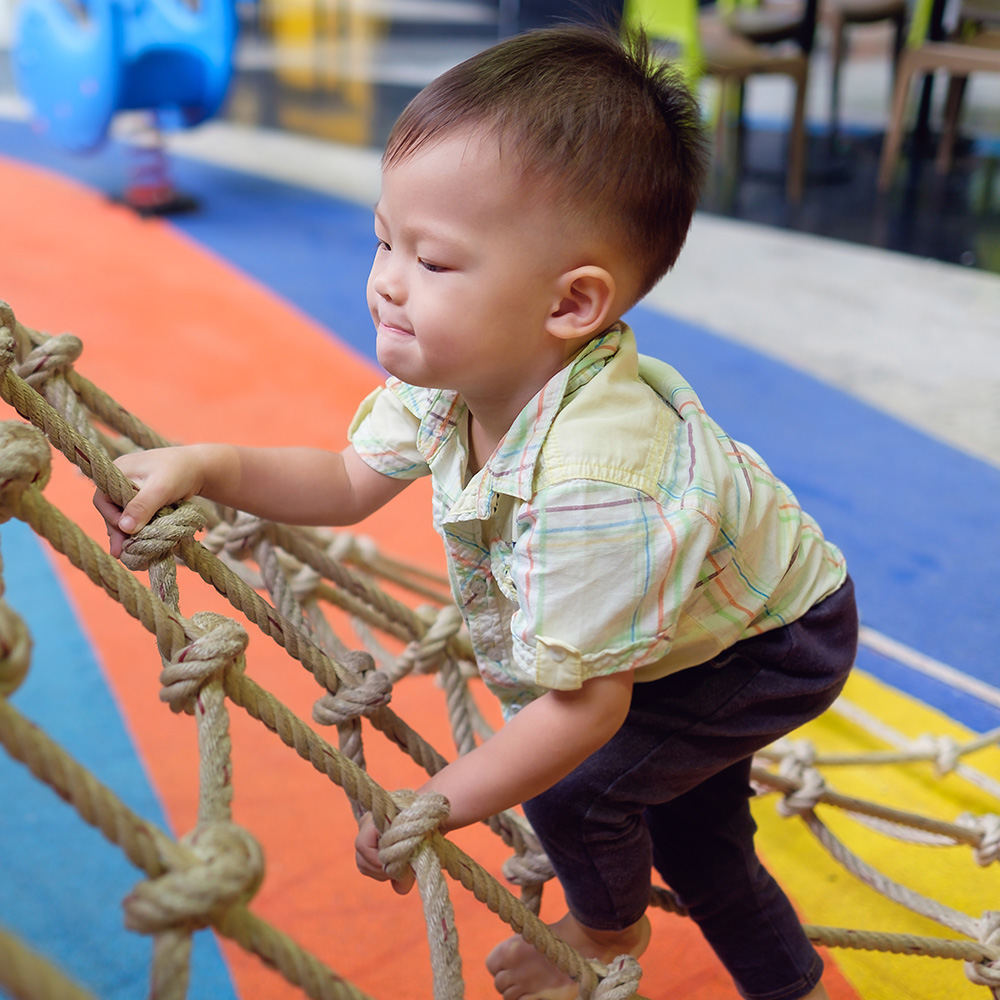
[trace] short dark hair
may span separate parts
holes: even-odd
[[[511,148],[521,156],[525,174],[551,190],[558,204],[571,214],[603,229],[638,266],[642,296],[672,267],[682,247],[696,207],[708,160],[698,104],[676,68],[654,57],[642,33],[619,35],[607,28],[572,26],[534,30],[508,39],[476,55],[439,76],[411,101],[392,128],[383,158],[385,167],[404,160],[425,144],[467,129],[495,134],[504,149]]]

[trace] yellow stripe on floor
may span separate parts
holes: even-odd
[[[775,795],[759,797],[752,806],[759,826],[758,845],[768,867],[793,898],[804,923],[962,939],[964,935],[914,913],[868,887],[833,860],[799,818],[784,819],[776,809]],[[971,846],[925,846],[906,843],[867,828],[839,809],[821,804],[815,811],[840,840],[874,868],[911,889],[976,919],[990,909],[1000,909],[1000,864],[978,867]],[[981,815],[1000,811],[997,800],[955,773],[940,777],[930,762],[821,768],[829,789],[952,823],[963,811]],[[865,1000],[988,1000],[989,991],[968,981],[962,961],[841,949],[832,952],[843,974]],[[963,745],[976,735],[940,712],[856,670],[843,696],[911,740],[925,733],[950,736]],[[891,748],[832,710],[792,735],[810,740],[820,754],[886,750]],[[994,745],[964,758],[964,762],[996,780],[1000,775],[1000,750]]]

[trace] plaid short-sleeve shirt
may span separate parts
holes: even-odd
[[[434,522],[444,541],[454,596],[466,619],[482,676],[501,701],[507,717],[548,689],[578,689],[588,678],[634,668],[639,683],[706,661],[737,641],[793,621],[841,585],[847,575],[842,555],[752,449],[733,440],[707,415],[693,390],[670,365],[638,355],[631,330],[620,324],[590,343],[528,403],[481,471],[468,476],[468,410],[457,392],[414,387],[392,379],[363,402],[351,427],[351,443],[365,462],[384,475],[405,478],[433,476]]]

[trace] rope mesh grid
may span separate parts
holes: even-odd
[[[431,775],[448,761],[387,706],[393,684],[409,674],[439,671],[456,748],[465,754],[490,733],[470,691],[471,649],[445,581],[381,555],[372,542],[348,535],[267,522],[199,500],[164,510],[127,544],[120,564],[44,498],[52,445],[121,506],[136,492],[112,462],[119,453],[169,444],[72,368],[83,346],[72,336],[51,337],[19,324],[7,304],[0,302],[0,395],[25,420],[0,423],[0,519],[22,519],[154,634],[162,662],[161,700],[196,719],[200,760],[198,824],[177,841],[136,815],[7,701],[30,667],[30,638],[19,616],[5,602],[0,578],[0,742],[40,780],[47,783],[147,875],[125,900],[126,926],[154,937],[150,995],[179,1000],[187,995],[191,935],[208,926],[257,955],[310,997],[362,1000],[366,995],[246,908],[263,879],[263,853],[251,833],[232,822],[229,706],[239,706],[345,791],[357,816],[371,811],[388,871],[413,868],[425,913],[436,1000],[459,1000],[465,994],[446,872],[579,983],[582,1000],[636,997],[641,968],[630,958],[607,966],[584,959],[538,919],[542,886],[553,874],[525,819],[512,811],[487,822],[515,853],[504,866],[505,878],[522,889],[519,900],[437,830],[448,809],[442,797],[384,790],[365,770],[362,717]],[[762,754],[753,774],[758,789],[781,793],[781,811],[801,817],[834,858],[869,885],[964,936],[964,940],[809,926],[809,937],[828,946],[961,958],[969,978],[1000,996],[1000,919],[990,911],[975,919],[921,896],[874,871],[839,842],[815,813],[818,805],[839,807],[890,834],[930,844],[968,845],[983,866],[1000,858],[1000,818],[966,815],[949,824],[830,791],[816,768],[821,764],[932,761],[942,774],[969,772],[962,758],[1000,739],[998,730],[961,747],[940,739],[859,759],[826,761],[806,744],[784,741]],[[244,620],[272,639],[313,676],[321,689],[312,719],[337,731],[338,747],[332,746],[245,673],[246,630],[237,621],[213,613],[181,614],[176,570],[181,561],[226,597]],[[89,995],[5,932],[0,941],[0,985],[26,998]],[[353,649],[334,631],[324,604],[346,613],[366,649]],[[670,890],[655,888],[650,905],[684,913]],[[386,581],[424,604],[415,608],[387,593]],[[134,573],[149,571],[148,588]]]

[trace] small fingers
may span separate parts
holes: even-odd
[[[392,887],[395,893],[399,895],[406,895],[411,891],[415,883],[415,877],[411,870],[408,869],[406,874],[403,878],[392,881]]]
[[[118,525],[122,512],[118,506],[99,490],[94,493],[93,504],[104,520],[109,540],[109,549],[112,556],[116,558],[120,557],[123,544],[127,537],[119,528]]]
[[[366,813],[361,820],[355,843],[356,853],[356,864],[360,872],[364,875],[379,881],[386,881],[389,877],[382,867],[378,854],[378,848],[379,834],[373,823],[370,813]]]
[[[142,489],[138,495],[129,502],[122,511],[118,521],[117,527],[126,535],[133,534],[145,526],[160,507],[160,504],[152,505],[147,499]]]
[[[356,864],[361,874],[378,881],[390,881],[390,876],[385,872],[379,854],[379,834],[373,823],[370,812],[362,817],[355,844],[356,850]],[[398,895],[404,895],[410,892],[415,882],[415,877],[409,868],[403,878],[391,880],[393,889]]]

